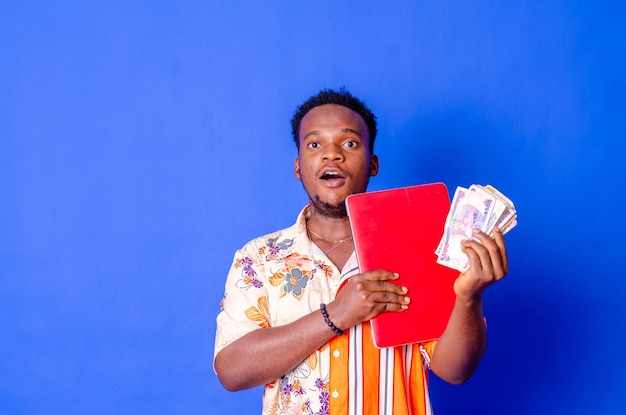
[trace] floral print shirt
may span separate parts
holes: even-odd
[[[237,251],[227,278],[221,311],[218,315],[215,348],[215,355],[226,346],[248,333],[261,328],[273,327],[287,324],[320,309],[320,303],[329,303],[334,299],[343,281],[359,271],[354,253],[345,266],[343,275],[317,246],[307,237],[306,224],[310,209],[306,206],[299,215],[296,224],[283,230],[254,239]],[[330,387],[331,346],[335,357],[339,354],[335,345],[355,335],[351,332],[363,330],[358,326],[351,329],[350,335],[336,338],[313,353],[295,369],[278,379],[265,385],[263,395],[263,415],[288,414],[329,415],[329,397],[337,398],[337,390]],[[412,376],[418,380],[409,380],[410,384],[417,383],[418,387],[411,397],[423,407],[427,397],[425,371],[421,369],[424,361],[420,359]],[[411,361],[406,354],[414,352],[410,346],[391,351],[409,367]],[[426,354],[426,349],[420,345],[415,348],[415,355]],[[399,380],[403,385],[402,373],[396,373],[392,378],[400,376]],[[332,412],[349,413],[336,407]],[[378,379],[371,379],[372,385],[378,385]],[[375,346],[371,347],[377,357],[379,353]],[[280,360],[280,350],[276,350],[276,358]],[[346,379],[341,379],[337,384],[346,384]],[[428,353],[433,351],[434,344],[428,347]],[[361,413],[361,409],[354,412],[350,409],[350,413]],[[408,407],[398,412],[404,414]],[[388,412],[384,409],[375,413]],[[347,343],[341,350],[347,349]],[[358,406],[350,403],[351,407]]]
[[[226,346],[246,334],[256,329],[284,325],[319,309],[320,304],[332,301],[339,287],[340,272],[309,239],[306,232],[307,207],[300,214],[296,224],[288,228],[253,240],[237,251],[227,279],[221,311],[217,318],[217,330],[215,348],[215,355]],[[329,357],[325,346],[316,351],[290,373],[264,387],[263,414],[287,414],[291,413],[328,414]],[[278,359],[281,351],[276,351]],[[315,255],[312,250],[320,253]]]

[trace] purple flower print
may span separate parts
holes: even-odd
[[[275,246],[270,247],[269,253],[272,257],[273,256],[277,255],[280,251],[280,247],[277,245],[273,245]]]

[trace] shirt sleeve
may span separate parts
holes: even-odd
[[[225,292],[221,305],[221,310],[217,317],[217,324],[214,357],[225,347],[243,336],[257,329],[270,326],[267,302],[267,281],[261,256],[253,243],[250,243],[235,253],[234,259],[228,274],[225,286]]]

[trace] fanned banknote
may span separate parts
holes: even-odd
[[[512,202],[500,192],[492,186],[473,185],[468,188],[457,187],[451,203],[450,211],[445,222],[443,237],[435,251],[438,263],[465,273],[469,265],[469,259],[461,250],[461,241],[474,238],[472,231],[478,229],[493,236],[493,230],[498,227],[504,234],[517,225],[517,216],[515,208]]]

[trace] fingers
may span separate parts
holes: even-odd
[[[356,278],[355,281],[362,279],[367,285],[367,289],[376,292],[390,292],[398,294],[404,294],[409,290],[405,287],[389,281],[397,280],[399,278],[399,274],[383,270],[375,270],[362,273],[360,278]]]
[[[506,249],[502,233],[496,230],[493,238],[481,231],[475,229],[474,234],[477,240],[469,240],[463,242],[464,252],[470,260],[470,265],[474,270],[478,270],[485,278],[496,280],[503,278],[508,273],[508,263],[506,253]]]
[[[384,270],[375,270],[371,271],[368,271],[361,274],[365,279],[372,281],[380,281],[395,280],[399,278],[399,274]]]
[[[409,290],[405,287],[397,284],[391,281],[398,279],[400,275],[387,271],[377,270],[363,273],[350,279],[344,290],[351,291],[359,306],[367,310],[375,315],[385,311],[401,311],[407,308],[410,300],[406,295]]]
[[[508,272],[508,259],[505,242],[504,243],[504,238],[502,233],[498,228],[494,233],[494,239],[499,249],[501,257],[503,261],[503,269],[505,274],[509,273]]]
[[[366,295],[375,294],[378,301],[383,302],[391,300],[396,302],[402,300],[398,299],[408,292],[408,288],[382,278],[382,274],[380,275],[365,273],[361,274],[361,278],[354,278],[350,280],[356,285],[356,290]],[[399,277],[396,273],[390,280],[394,280]]]

